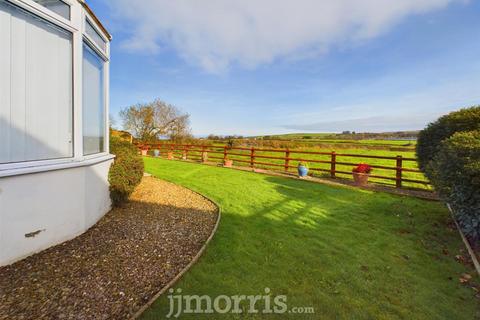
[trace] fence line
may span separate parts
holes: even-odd
[[[179,155],[182,159],[199,160],[204,162],[211,159],[224,161],[228,159],[241,163],[253,168],[260,166],[273,167],[275,171],[282,170],[287,172],[297,168],[297,166],[292,166],[290,161],[303,161],[315,164],[323,164],[330,165],[326,168],[308,168],[312,171],[327,174],[332,178],[338,178],[337,174],[351,176],[352,172],[339,169],[338,166],[356,166],[360,163],[341,161],[337,160],[342,157],[379,160],[390,160],[394,162],[395,166],[390,166],[378,164],[369,164],[372,168],[391,171],[393,175],[389,176],[372,174],[369,177],[388,181],[383,184],[393,184],[398,188],[405,187],[403,183],[418,184],[428,188],[431,184],[425,180],[411,179],[403,176],[403,172],[416,173],[422,174],[418,169],[404,167],[405,163],[417,162],[416,158],[403,157],[401,154],[395,157],[389,156],[366,155],[331,152],[321,152],[284,149],[254,148],[204,145],[182,144],[168,144],[158,143],[154,144],[136,144],[139,149],[158,149],[162,157],[174,158]],[[328,160],[322,160],[308,157],[314,155],[328,157]],[[270,155],[260,154],[265,152],[271,153],[280,155]],[[280,161],[283,163],[273,162],[269,160]]]

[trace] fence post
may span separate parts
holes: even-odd
[[[223,158],[224,162],[227,160],[227,146],[224,146],[224,160]]]
[[[331,166],[330,170],[331,174],[331,178],[335,178],[336,176],[336,152],[334,151],[332,151],[331,156]]]
[[[254,147],[251,147],[250,160],[250,165],[253,169],[254,167],[255,155],[255,151]]]
[[[397,188],[401,188],[402,186],[402,157],[401,155],[397,155],[396,160],[396,186]]]
[[[285,162],[284,166],[285,172],[288,172],[289,167],[290,155],[290,151],[287,147],[285,155]]]
[[[201,157],[202,162],[204,163],[208,161],[208,153],[206,152],[206,148],[203,144],[202,148],[202,152]]]

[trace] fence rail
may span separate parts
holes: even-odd
[[[321,166],[310,167],[309,170],[326,175],[332,178],[351,178],[352,174],[351,169],[361,163],[369,162],[370,167],[380,170],[380,174],[371,174],[370,177],[378,183],[393,185],[398,188],[413,188],[430,189],[430,184],[417,167],[417,158],[404,157],[400,155],[396,156],[386,156],[330,152],[321,152],[284,149],[254,148],[205,145],[179,144],[169,144],[160,143],[156,144],[135,144],[139,149],[160,150],[160,157],[177,158],[204,161],[208,159],[218,160],[217,162],[222,162],[229,159],[253,168],[264,168],[287,172],[296,170],[297,166],[291,165],[291,161],[302,161]],[[392,165],[384,165],[384,161],[391,161]],[[359,158],[359,162],[352,162]]]

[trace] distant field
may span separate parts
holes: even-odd
[[[370,138],[360,139],[362,134],[354,135],[347,135],[347,139],[345,135],[339,135],[328,133],[319,133],[307,134],[286,134],[280,135],[260,136],[254,138],[269,141],[273,141],[277,140],[282,141],[290,141],[298,143],[303,143],[310,146],[315,145],[329,144],[348,145],[353,145],[366,146],[370,145],[374,146],[397,147],[404,147],[413,149],[416,145],[416,140],[406,139],[374,139]]]
[[[358,140],[336,139],[289,139],[291,140],[283,139],[278,139],[281,141],[291,141],[302,144],[309,145],[323,145],[327,144],[332,145],[338,145],[339,147],[343,147],[343,145],[349,145],[365,147],[371,146],[380,147],[401,147],[414,149],[416,145],[416,141],[408,140]]]
[[[257,136],[257,138],[269,138],[269,137],[273,139],[287,139],[285,140],[294,139],[321,139],[329,137],[333,136],[332,135],[332,133],[294,133],[290,134],[271,135],[261,136]]]

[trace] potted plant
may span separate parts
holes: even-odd
[[[143,156],[147,156],[148,150],[149,150],[148,146],[142,146],[141,149],[141,155]]]
[[[156,149],[155,148],[153,152],[155,157],[159,157],[160,155],[160,150]]]
[[[172,160],[174,159],[173,152],[174,151],[168,151],[167,154],[167,158],[168,160]]]
[[[299,177],[303,177],[307,176],[309,170],[308,165],[308,163],[303,161],[299,163],[297,169],[298,169],[298,173]]]
[[[233,160],[232,160],[227,157],[225,157],[224,162],[224,167],[232,167],[233,165]]]
[[[358,186],[365,186],[368,184],[368,180],[369,176],[372,171],[372,167],[367,164],[360,163],[357,167],[353,168],[352,172],[355,183]]]

